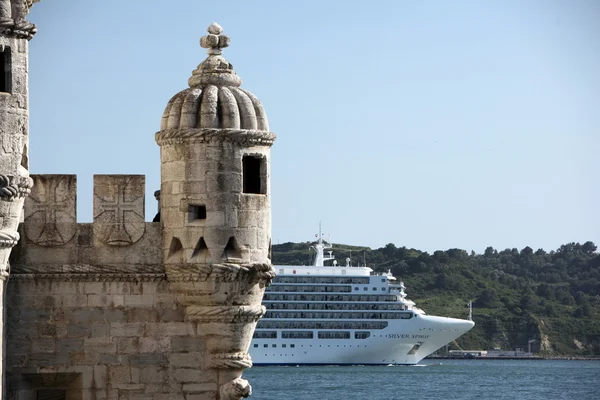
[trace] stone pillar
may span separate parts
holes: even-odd
[[[27,69],[28,55],[28,41],[36,32],[35,26],[24,19],[28,9],[34,1],[16,0],[0,0],[0,308],[0,339],[4,339],[4,295],[7,278],[10,270],[8,260],[12,249],[19,239],[17,230],[23,208],[24,198],[30,191],[32,184],[28,170],[28,142],[29,138]],[[3,398],[4,388],[4,343],[0,348],[0,398]]]
[[[260,102],[252,93],[240,88],[241,80],[235,73],[231,64],[221,56],[221,50],[229,45],[229,37],[222,34],[222,28],[214,23],[208,28],[209,34],[201,38],[201,46],[208,49],[208,57],[193,72],[188,82],[190,87],[176,94],[167,105],[156,140],[161,148],[160,218],[163,238],[163,260],[171,291],[178,294],[180,304],[185,305],[185,320],[197,323],[198,335],[204,343],[205,353],[199,368],[205,399],[233,400],[248,396],[251,391],[250,385],[240,377],[244,369],[252,365],[248,350],[256,324],[265,311],[261,303],[265,287],[274,276],[270,258],[271,228],[270,193],[270,148],[276,137],[270,132],[265,112]]]

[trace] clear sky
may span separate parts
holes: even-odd
[[[498,249],[529,246],[549,250],[571,241],[600,243],[600,2],[595,0],[417,1],[293,1],[103,0],[45,0],[34,6],[28,19],[38,25],[38,33],[30,43],[31,173],[78,174],[78,221],[92,221],[92,174],[146,174],[146,213],[149,221],[157,209],[152,193],[160,187],[159,148],[154,139],[164,107],[173,95],[186,87],[191,71],[207,56],[197,43],[212,21],[221,24],[232,43],[224,52],[247,88],[263,102],[273,131],[278,137],[272,149],[272,178],[273,244],[312,240],[320,220],[333,242],[378,248],[388,243],[430,251],[455,247],[481,252],[490,245]]]

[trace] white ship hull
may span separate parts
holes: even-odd
[[[277,276],[265,292],[264,303],[268,311],[258,324],[249,351],[254,365],[357,365],[416,364],[428,355],[464,334],[475,325],[472,321],[444,317],[428,316],[406,297],[404,283],[397,283],[391,272],[374,274],[372,269],[365,266],[352,267],[348,258],[346,266],[338,266],[330,251],[327,257],[323,250],[332,247],[323,241],[319,232],[317,243],[312,247],[316,252],[313,266],[275,266]],[[325,261],[334,261],[332,266],[325,265]]]
[[[371,337],[364,339],[281,339],[279,334],[277,339],[253,339],[250,352],[254,365],[386,365],[390,364],[405,365],[412,365],[417,364],[424,358],[471,329],[475,325],[472,321],[450,318],[423,315],[409,320],[391,320],[387,328],[371,331]],[[420,341],[421,345],[415,351],[413,350]]]

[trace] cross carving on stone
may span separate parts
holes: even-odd
[[[73,238],[76,232],[76,214],[75,207],[76,185],[76,177],[72,175],[33,175],[34,187],[30,196],[25,201],[25,230],[27,238],[34,243],[44,246],[53,246],[65,244]]]
[[[138,241],[145,232],[143,178],[136,180],[137,176],[95,176],[95,207],[94,230],[96,237],[101,241],[109,245],[124,246],[132,244]]]

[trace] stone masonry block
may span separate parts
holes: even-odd
[[[171,352],[171,337],[154,338],[156,337],[139,337],[139,347],[138,349],[140,353],[167,353]]]
[[[32,345],[32,352],[37,353],[54,353],[56,350],[56,344],[54,340],[52,339],[36,339],[38,340],[33,340]]]
[[[197,352],[192,352],[188,353],[173,353],[169,355],[169,362],[172,367],[177,368],[198,368],[203,362],[203,353]]]
[[[138,353],[139,346],[137,337],[118,337],[113,339],[117,347],[117,354],[131,354]]]
[[[124,295],[124,306],[145,307],[154,307],[154,295]]]
[[[171,347],[173,352],[183,352],[181,353],[190,352],[201,352],[204,348],[204,344],[201,338],[190,336],[171,336]]]
[[[203,371],[199,369],[191,368],[177,368],[173,370],[173,379],[178,382],[187,383],[195,383],[203,381]]]
[[[134,354],[129,357],[130,363],[133,366],[168,366],[168,360],[167,356],[163,353],[142,353],[140,354]]]
[[[218,392],[218,383],[204,383],[200,384],[196,383],[192,383],[190,384],[183,384],[183,391],[187,393],[195,393],[214,392]],[[192,399],[190,398],[199,399],[205,399],[205,397],[199,397],[187,395],[185,399]]]
[[[136,323],[125,323],[113,322],[111,324],[110,337],[135,337],[144,336],[145,324],[140,322]]]
[[[116,343],[112,342],[111,338],[103,337],[97,337],[95,338],[88,338],[84,339],[84,351],[93,351],[99,353],[116,354]]]
[[[170,322],[166,323],[150,323],[146,324],[146,336],[157,336],[161,337],[168,336],[190,336],[195,335],[195,328],[194,324],[190,323],[182,322]]]
[[[77,232],[76,217],[76,175],[30,175],[35,183],[30,195],[25,200],[24,216],[26,237],[31,242],[43,246],[56,246],[63,245],[71,241]]]
[[[145,231],[145,201],[145,177],[141,175],[94,175],[94,220],[93,227],[95,240],[111,246],[126,246],[137,242],[143,235]]]
[[[159,320],[165,322],[165,321],[159,318],[159,311],[155,308],[143,307],[145,308],[138,307],[134,307],[126,310],[126,320],[130,322],[158,322]]]
[[[142,383],[152,384],[163,383],[167,383],[168,379],[168,369],[164,367],[152,366],[146,367],[139,367],[139,382]]]
[[[94,367],[93,373],[94,383],[96,388],[105,388],[107,385],[107,366],[105,365],[97,365],[95,366]]]
[[[131,378],[130,367],[126,365],[109,365],[107,368],[107,377],[108,383],[113,387],[118,384],[129,383],[131,382]]]

